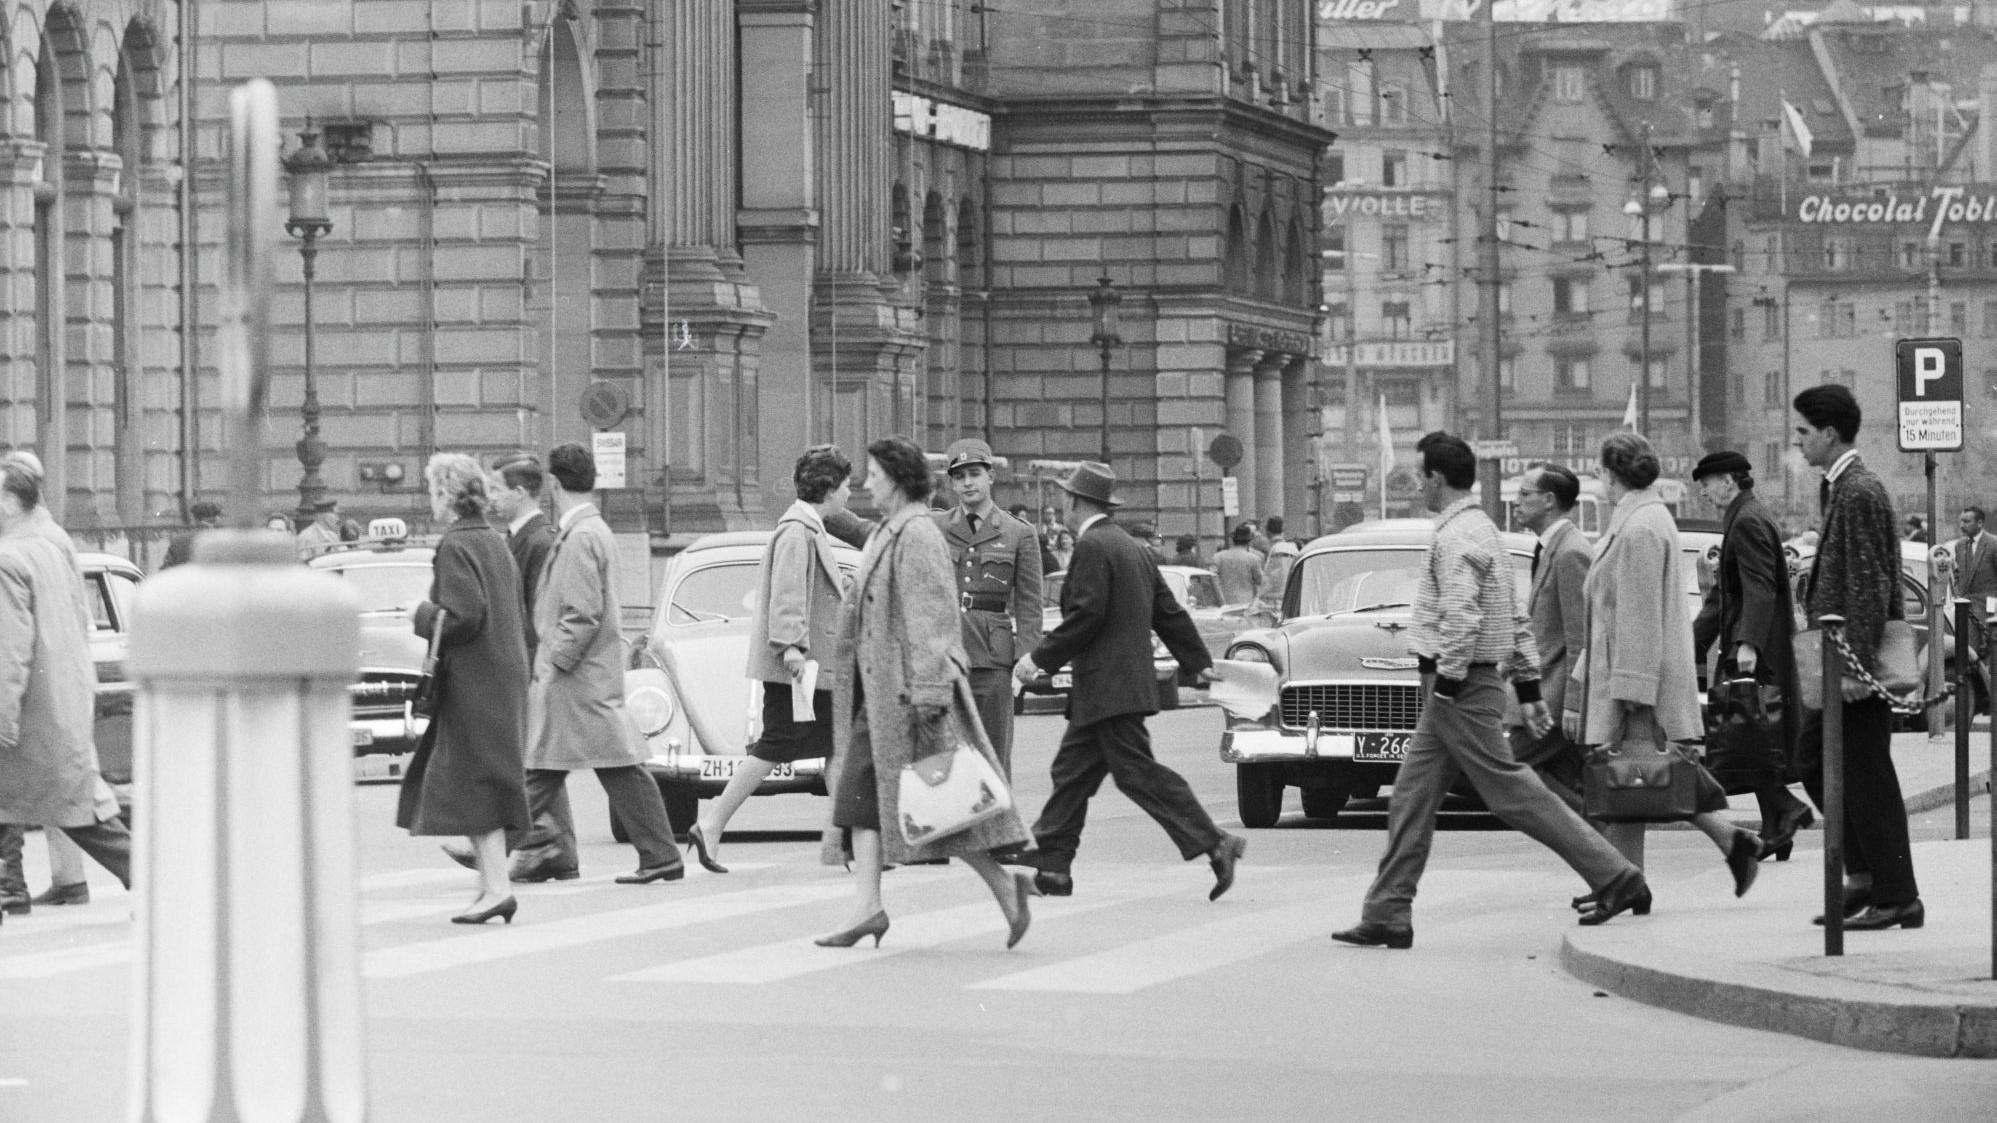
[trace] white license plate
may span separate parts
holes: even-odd
[[[1404,759],[1412,738],[1412,733],[1363,733],[1357,735],[1354,759],[1358,760],[1399,762]]]
[[[734,774],[738,764],[751,758],[706,758],[701,762],[701,778],[730,779]],[[766,779],[790,779],[796,775],[795,765],[789,761],[772,765]]]
[[[1073,677],[1071,673],[1059,673],[1052,676],[1050,682],[1051,689],[1058,690],[1068,690],[1072,688],[1073,682]]]
[[[372,730],[367,728],[351,728],[352,745],[356,747],[367,746],[374,744],[374,734]]]

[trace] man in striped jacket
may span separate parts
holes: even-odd
[[[1427,860],[1441,802],[1459,774],[1466,775],[1494,815],[1555,851],[1588,882],[1597,902],[1580,923],[1596,925],[1633,906],[1646,906],[1650,895],[1642,873],[1547,788],[1536,772],[1515,759],[1502,729],[1507,671],[1531,735],[1544,736],[1553,722],[1540,695],[1538,657],[1527,616],[1517,602],[1514,567],[1494,524],[1470,496],[1477,462],[1469,446],[1457,436],[1434,431],[1418,443],[1424,499],[1435,516],[1435,536],[1417,586],[1408,650],[1419,659],[1425,697],[1416,730],[1394,781],[1387,846],[1356,927],[1333,933],[1333,939],[1358,946],[1412,947],[1411,903]]]

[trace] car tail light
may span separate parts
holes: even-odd
[[[674,716],[673,700],[665,689],[647,684],[634,690],[626,697],[626,703],[643,735],[650,737],[666,729]]]

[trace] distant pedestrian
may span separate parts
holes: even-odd
[[[1015,945],[1029,929],[1031,879],[1005,871],[990,851],[1022,844],[1028,835],[1012,809],[925,845],[911,845],[900,830],[899,779],[905,764],[965,743],[996,767],[998,762],[979,722],[965,663],[950,556],[942,532],[924,512],[933,481],[922,449],[903,437],[887,437],[869,445],[866,485],[881,521],[868,540],[859,574],[844,603],[833,671],[836,755],[831,768],[832,824],[827,851],[837,853],[841,834],[850,842],[857,894],[847,927],[815,941],[821,947],[849,947],[870,935],[878,945],[890,926],[880,891],[883,866],[939,857],[958,857],[985,881],[1008,925],[1007,948]]]
[[[1147,522],[1140,522],[1133,525],[1129,535],[1161,565],[1168,563],[1168,557],[1165,553],[1154,526]]]
[[[130,885],[131,840],[109,788],[101,779],[93,737],[96,676],[89,649],[88,608],[81,600],[81,581],[71,559],[35,525],[42,504],[41,475],[16,457],[0,457],[0,761],[0,824],[38,823],[69,838],[125,885]]]
[[[403,780],[395,822],[415,836],[466,836],[481,877],[481,890],[466,911],[451,918],[454,923],[482,924],[496,916],[510,923],[517,907],[508,882],[504,834],[526,828],[530,821],[523,786],[527,670],[517,571],[500,533],[487,520],[487,475],[469,455],[436,453],[425,468],[433,520],[451,524],[436,544],[430,592],[412,614],[416,634],[428,639],[441,627],[438,702]]]
[[[1514,758],[1501,727],[1508,671],[1529,734],[1542,737],[1552,724],[1540,691],[1538,653],[1516,595],[1515,574],[1495,525],[1471,497],[1477,461],[1467,442],[1450,434],[1433,431],[1419,442],[1421,489],[1436,526],[1427,564],[1419,568],[1407,649],[1420,661],[1423,701],[1414,735],[1394,779],[1386,848],[1356,927],[1333,933],[1332,939],[1351,944],[1405,949],[1413,946],[1412,903],[1428,858],[1441,802],[1459,776],[1466,776],[1494,815],[1559,854],[1599,894],[1597,907],[1580,922],[1595,925],[1649,899],[1644,875],[1546,787],[1536,772]]]
[[[1905,521],[1905,528],[1903,534],[1904,540],[1924,544],[1929,543],[1929,534],[1925,518],[1920,515],[1909,515]]]
[[[1527,609],[1539,661],[1541,692],[1550,714],[1563,714],[1573,668],[1586,646],[1588,620],[1585,583],[1594,559],[1594,548],[1571,520],[1581,492],[1578,476],[1562,465],[1543,463],[1529,468],[1517,492],[1517,518],[1525,529],[1536,535]],[[1549,789],[1577,812],[1581,812],[1582,757],[1579,746],[1556,721],[1540,736],[1517,724],[1508,730],[1513,754],[1520,763],[1533,766]]]
[[[1254,534],[1252,525],[1244,523],[1234,528],[1232,535],[1232,547],[1221,550],[1215,557],[1214,566],[1220,586],[1223,604],[1230,606],[1251,604],[1260,587],[1264,559],[1250,547]]]
[[[277,531],[289,535],[294,534],[294,524],[290,515],[280,512],[271,512],[266,517],[265,526],[267,530]]]
[[[296,543],[301,558],[308,559],[339,545],[341,541],[341,521],[337,499],[323,498],[314,505],[312,521],[297,534]]]
[[[1655,485],[1662,467],[1647,439],[1632,431],[1619,431],[1601,445],[1600,474],[1613,510],[1587,578],[1588,642],[1579,659],[1578,688],[1567,690],[1563,723],[1570,737],[1587,746],[1652,745],[1699,742],[1704,736],[1690,609],[1686,603],[1685,560],[1673,516]],[[1723,815],[1729,805],[1724,790],[1702,766],[1689,762],[1697,781],[1696,811],[1689,820],[1716,844],[1733,876],[1735,896],[1746,893],[1756,879],[1760,850],[1758,838]],[[1606,823],[1602,832],[1627,859],[1642,869],[1647,823]],[[1576,907],[1592,912],[1606,908],[1595,893],[1581,898]],[[1637,908],[1648,909],[1648,891]]]
[[[537,821],[563,792],[569,771],[593,770],[640,859],[636,872],[614,879],[622,885],[682,879],[685,868],[656,782],[642,765],[652,755],[624,706],[624,648],[621,632],[622,604],[615,571],[616,543],[608,525],[591,501],[598,475],[588,448],[570,441],[551,450],[546,464],[559,527],[535,595],[535,631],[538,641],[529,695],[526,785],[529,805]],[[564,870],[579,869],[579,854],[572,827],[550,846],[549,865]]]
[[[1878,651],[1886,622],[1905,617],[1898,581],[1901,568],[1892,501],[1882,481],[1862,461],[1855,446],[1863,413],[1848,387],[1828,383],[1806,389],[1794,398],[1796,445],[1809,465],[1825,471],[1819,494],[1824,516],[1808,585],[1805,613],[1812,625],[1825,615],[1842,616],[1844,639],[1861,665],[1876,675]],[[1846,929],[1920,928],[1925,917],[1912,862],[1906,806],[1891,753],[1892,715],[1890,704],[1857,679],[1845,677],[1841,690],[1843,709]],[[1823,714],[1810,713],[1805,717],[1798,745],[1806,791],[1822,811]]]
[[[1188,567],[1203,568],[1204,563],[1199,553],[1199,540],[1196,535],[1186,534],[1178,537],[1175,543],[1175,552],[1171,564]]]
[[[1778,688],[1782,700],[1769,735],[1774,758],[1789,766],[1802,718],[1792,645],[1794,613],[1791,583],[1778,527],[1756,494],[1751,462],[1741,452],[1723,451],[1706,455],[1693,470],[1694,481],[1709,502],[1722,511],[1722,538],[1713,586],[1694,625],[1695,653],[1716,648],[1717,683],[1739,678]],[[1781,773],[1770,773],[1753,787],[1761,816],[1762,856],[1787,855],[1797,832],[1815,821],[1808,805],[1791,793]]]
[[[1300,553],[1300,549],[1297,544],[1285,538],[1275,537],[1271,541],[1266,559],[1258,579],[1257,592],[1249,617],[1260,626],[1273,626],[1282,620],[1282,606],[1290,573]]]
[[[1066,571],[1071,563],[1076,541],[1074,534],[1064,526],[1054,532],[1050,539],[1049,551],[1054,561],[1054,571]]]
[[[1040,641],[1043,625],[1042,571],[1037,538],[1032,527],[1000,512],[991,499],[994,466],[991,449],[982,439],[964,438],[950,445],[946,455],[948,479],[960,503],[937,519],[952,556],[970,680],[981,721],[1005,776],[1010,777],[1013,734],[1013,696],[1010,673],[1019,656],[1032,650]]]
[[[730,818],[778,764],[832,756],[834,747],[831,685],[839,617],[845,581],[826,528],[826,518],[843,511],[851,492],[851,463],[836,445],[809,447],[794,464],[793,483],[796,499],[780,518],[775,532],[763,550],[750,631],[747,677],[762,684],[762,735],[747,748],[747,759],[738,763],[723,793],[707,802],[699,821],[687,830],[687,840],[704,869],[720,874],[729,871],[715,858]],[[798,721],[793,714],[793,700],[812,661],[820,665],[813,689],[810,720]]]
[[[1997,597],[1997,547],[1985,529],[1985,513],[1983,507],[1972,505],[1963,508],[1957,521],[1961,537],[1951,544],[1951,552],[1955,560],[1955,576],[1952,587],[1953,596],[1972,601],[1972,635],[1956,649],[1968,652],[1966,665],[1972,672],[1964,676],[1971,684],[1973,710],[1980,715],[1991,712],[1988,673],[1981,656],[1984,646],[1984,621],[1993,608],[1992,600]]]
[[[193,542],[200,532],[219,527],[223,512],[218,504],[206,500],[193,503],[189,509],[190,521],[188,530],[175,534],[172,538],[160,567],[162,571],[190,561]]]
[[[1252,522],[1248,523],[1251,533],[1250,547],[1266,559],[1273,542],[1281,537],[1281,532],[1284,524],[1281,516],[1270,516],[1260,524]]]
[[[1162,827],[1185,860],[1208,856],[1216,880],[1209,899],[1217,899],[1231,888],[1247,840],[1218,829],[1184,778],[1154,757],[1144,719],[1158,710],[1151,641],[1154,631],[1177,659],[1180,669],[1212,682],[1212,661],[1190,616],[1161,578],[1155,561],[1113,521],[1115,477],[1106,463],[1085,462],[1059,485],[1068,493],[1067,519],[1079,535],[1075,558],[1061,594],[1062,622],[1016,664],[1015,675],[1021,682],[1071,666],[1074,680],[1067,702],[1068,726],[1050,769],[1053,788],[1034,827],[1035,849],[1023,859],[1038,869],[1035,882],[1043,892],[1064,897],[1073,893],[1072,864],[1079,847],[1088,803],[1106,777]]]

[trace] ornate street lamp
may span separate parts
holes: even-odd
[[[299,486],[299,515],[309,522],[326,490],[319,472],[327,450],[320,436],[320,411],[314,360],[314,292],[316,241],[332,230],[328,200],[330,172],[335,163],[319,143],[319,132],[308,125],[299,135],[300,147],[283,161],[289,176],[289,213],[285,225],[288,232],[300,239],[303,281],[303,356],[305,387],[301,415],[304,433],[296,445],[296,453],[303,470]]]
[[[1670,204],[1670,193],[1663,184],[1653,183],[1645,196],[1629,198],[1623,209],[1626,216],[1641,219],[1641,275],[1640,288],[1642,301],[1641,332],[1641,353],[1636,385],[1637,417],[1637,432],[1649,438],[1649,388],[1651,353],[1651,319],[1653,282],[1651,221],[1653,213],[1661,211]]]
[[[1092,309],[1094,325],[1091,343],[1099,349],[1101,365],[1101,407],[1102,411],[1100,441],[1103,464],[1111,464],[1110,423],[1110,378],[1112,350],[1122,344],[1119,332],[1119,309],[1122,298],[1110,276],[1099,277],[1097,288],[1090,291],[1088,297]]]

